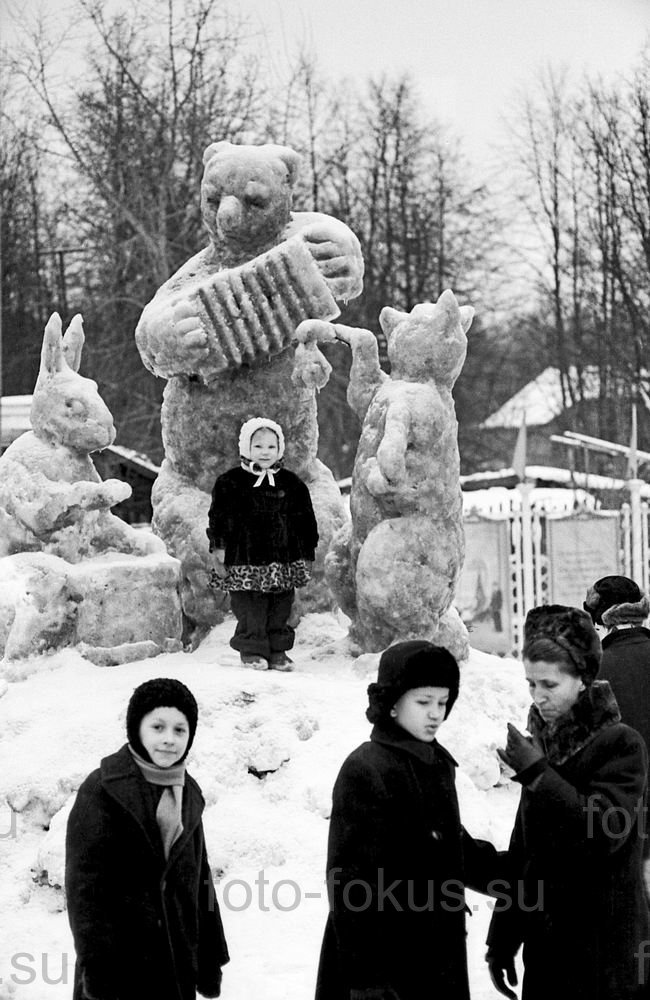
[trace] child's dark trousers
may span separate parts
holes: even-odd
[[[230,606],[237,620],[237,626],[234,634],[230,641],[230,645],[241,653],[260,656],[268,660],[271,653],[289,650],[294,646],[295,631],[288,623],[295,591],[291,590],[279,592],[239,591],[230,592]]]

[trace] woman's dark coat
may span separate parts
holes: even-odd
[[[527,728],[543,740],[548,762],[530,787],[523,787],[509,850],[509,880],[514,893],[505,892],[495,906],[488,939],[489,948],[501,956],[513,956],[523,942],[525,971],[521,1000],[630,1000],[649,995],[650,928],[642,875],[642,828],[645,805],[647,755],[640,734],[620,722],[616,702],[607,683],[598,681],[585,691],[551,737],[536,708],[532,707]]]
[[[413,739],[396,725],[374,728],[369,741],[360,746],[345,760],[334,787],[327,866],[330,911],[321,953],[316,1000],[349,1000],[351,989],[392,986],[401,1000],[468,1000],[464,884],[485,892],[491,879],[499,877],[498,855],[492,845],[472,839],[461,826],[455,784],[455,761],[443,747]]]
[[[266,477],[259,487],[254,486],[257,476],[237,466],[218,477],[213,488],[207,533],[212,548],[225,548],[224,565],[267,565],[274,562],[289,563],[301,559],[313,561],[318,540],[318,531],[308,488],[298,476],[288,470],[281,469],[274,474],[275,486],[270,486]]]
[[[603,653],[598,679],[608,680],[616,698],[621,714],[621,721],[637,730],[643,737],[647,748],[650,753],[650,630],[640,626],[629,628],[616,629],[608,633],[602,640]]]
[[[98,1000],[193,1000],[197,989],[206,996],[218,996],[222,967],[229,959],[205,845],[202,823],[204,801],[198,784],[186,773],[182,809],[183,832],[165,861],[155,810],[161,788],[147,783],[126,746],[102,760],[100,768],[89,775],[80,787],[68,821],[66,843],[66,886],[67,906],[77,955],[74,1000],[83,999],[82,975],[89,995]]]

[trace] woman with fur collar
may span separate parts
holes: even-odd
[[[646,802],[647,754],[640,734],[620,722],[620,713],[608,682],[596,680],[601,658],[601,644],[588,614],[575,608],[553,605],[531,609],[525,623],[523,661],[533,702],[528,719],[529,738],[509,724],[506,749],[497,751],[523,787],[508,854],[508,890],[495,908],[489,932],[487,960],[494,985],[505,997],[517,998],[504,979],[516,986],[515,956],[523,943],[523,1000],[636,1000],[648,994],[650,979],[650,926],[642,879],[642,853]]]

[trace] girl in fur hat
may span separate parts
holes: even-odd
[[[484,892],[501,874],[497,852],[489,843],[473,840],[461,825],[455,785],[455,760],[435,739],[459,692],[459,670],[452,653],[425,640],[409,640],[391,646],[381,655],[377,683],[369,685],[367,718],[374,724],[369,740],[353,751],[343,764],[334,786],[327,861],[327,882],[331,906],[321,951],[316,1000],[469,1000],[465,934],[465,884]]]
[[[240,465],[219,476],[214,484],[207,533],[216,564],[211,579],[212,585],[229,592],[231,609],[237,620],[236,631],[229,644],[240,653],[242,665],[256,669],[292,670],[294,665],[286,652],[293,647],[295,634],[289,620],[296,588],[308,583],[318,541],[317,525],[308,488],[298,476],[281,467],[285,444],[281,426],[268,418],[256,417],[243,424],[239,439]]]
[[[506,997],[517,998],[510,986],[516,985],[515,956],[523,943],[523,1000],[636,1000],[647,996],[650,982],[650,930],[642,877],[642,852],[645,830],[647,755],[641,735],[620,721],[618,706],[607,681],[596,680],[601,658],[601,644],[588,613],[571,607],[552,605],[531,609],[525,621],[523,657],[526,676],[533,701],[528,720],[529,738],[509,724],[506,748],[498,752],[523,788],[508,854],[509,897],[495,907],[489,933],[487,958],[494,986]]]
[[[221,968],[229,959],[207,854],[201,816],[205,804],[199,787],[186,771],[185,760],[194,739],[199,708],[187,686],[169,678],[151,679],[135,689],[128,706],[126,724],[128,742],[117,752],[105,758],[80,786],[67,825],[65,883],[68,913],[76,951],[74,1000],[194,1000],[198,991],[203,997],[220,997]]]

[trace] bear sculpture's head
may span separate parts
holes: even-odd
[[[300,156],[288,147],[270,144],[258,146],[248,145],[234,145],[226,140],[209,145],[203,155],[204,171],[201,187],[201,205],[202,217],[213,244],[230,265],[245,262],[277,244],[290,220],[292,196],[300,163]]]

